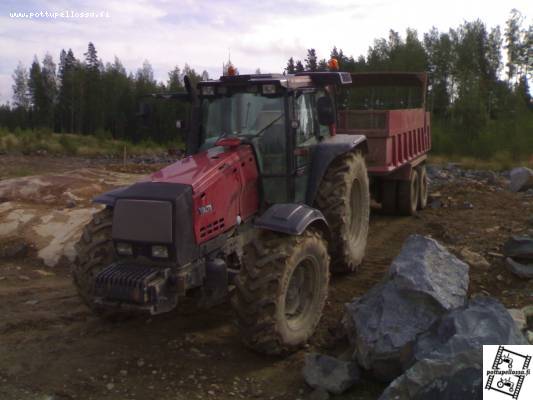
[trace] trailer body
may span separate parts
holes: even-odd
[[[363,135],[367,138],[368,153],[366,158],[368,171],[372,185],[374,198],[390,213],[413,214],[412,207],[400,210],[399,204],[406,203],[399,196],[405,196],[412,191],[418,191],[418,203],[416,208],[424,208],[426,200],[422,197],[427,197],[427,179],[424,165],[431,147],[431,132],[430,115],[425,106],[427,79],[426,73],[356,73],[352,74],[351,90],[360,103],[358,108],[347,108],[339,111],[337,119],[337,132],[342,134]],[[406,188],[398,189],[399,185],[413,186],[412,190]],[[415,199],[409,198],[411,207]],[[395,92],[399,95],[394,98]]]

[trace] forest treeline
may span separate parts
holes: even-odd
[[[495,156],[528,158],[533,155],[533,108],[529,85],[533,64],[533,25],[525,26],[525,18],[513,8],[504,27],[488,27],[480,20],[466,22],[446,32],[440,32],[435,28],[421,35],[409,28],[404,35],[391,30],[387,38],[376,39],[366,54],[355,58],[334,47],[328,56],[338,59],[341,70],[352,72],[381,71],[429,71],[427,109],[432,112],[433,138],[434,150],[445,154],[464,155],[486,158]],[[49,53],[41,61],[36,57],[29,68],[19,63],[13,74],[13,101],[0,107],[0,125],[12,131],[18,129],[46,129],[54,132],[88,134],[100,137],[130,140],[136,142],[148,139],[162,143],[174,141],[179,134],[174,126],[175,118],[183,118],[186,105],[174,103],[157,103],[156,117],[150,127],[141,124],[137,116],[139,101],[148,93],[183,91],[183,76],[188,75],[193,82],[208,78],[207,72],[198,73],[186,64],[170,71],[166,82],[156,82],[150,62],[146,61],[135,73],[127,72],[118,58],[103,64],[93,43],[89,43],[87,51],[78,59],[71,50],[62,50],[57,64]],[[327,70],[327,59],[319,57],[314,49],[309,49],[304,60],[289,59],[283,71],[288,72]]]

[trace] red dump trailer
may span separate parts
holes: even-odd
[[[430,116],[425,107],[427,80],[427,73],[389,73],[352,73],[352,84],[345,101],[350,107],[339,111],[337,127],[337,133],[364,135],[367,137],[368,152],[366,158],[373,198],[380,203],[384,212],[391,214],[411,215],[427,205],[428,187],[425,163],[431,146]]]

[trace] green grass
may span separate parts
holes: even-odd
[[[128,157],[141,155],[146,156],[165,153],[168,148],[184,148],[182,141],[165,144],[157,144],[151,141],[143,141],[135,144],[127,141],[113,139],[104,132],[97,132],[97,135],[58,134],[45,130],[22,130],[18,129],[13,132],[0,128],[0,152],[6,154],[18,154],[31,155],[35,154],[64,155],[86,157],[108,156],[122,158],[125,150]]]

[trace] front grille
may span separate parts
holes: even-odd
[[[170,270],[169,268],[164,269],[145,265],[116,263],[107,267],[96,276],[94,289],[96,296],[107,300],[122,301],[140,304],[142,305],[157,304],[166,293],[161,293],[166,287],[169,282]]]

